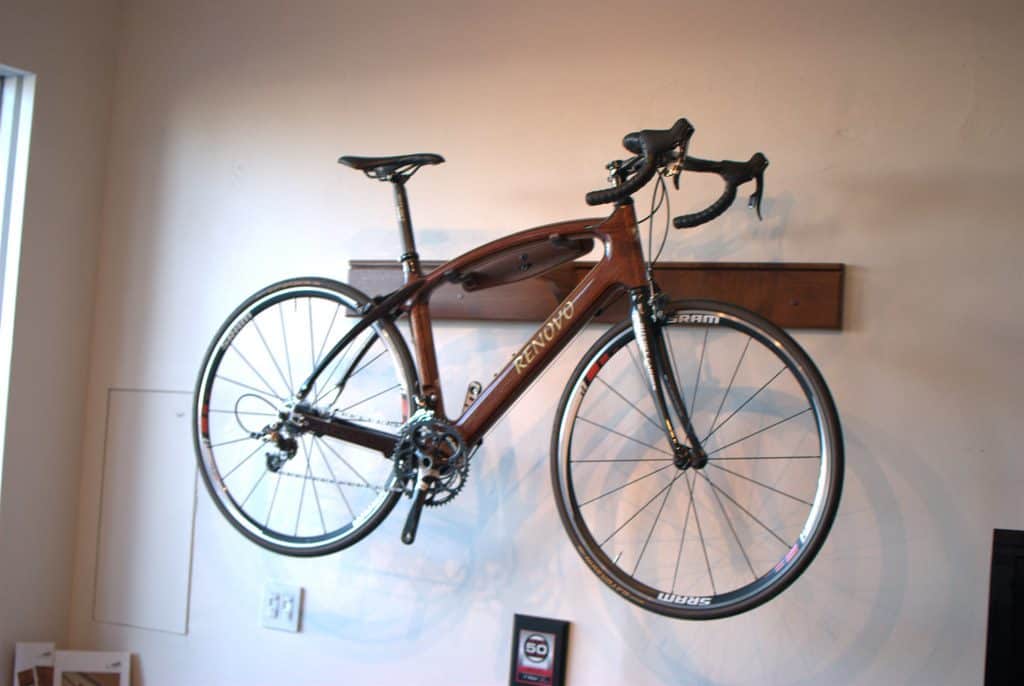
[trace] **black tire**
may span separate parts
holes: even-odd
[[[761,317],[734,305],[696,300],[671,303],[661,330],[671,362],[660,371],[674,375],[695,430],[709,457],[706,468],[678,469],[656,414],[629,321],[613,327],[592,346],[575,370],[558,406],[552,440],[551,476],[561,520],[578,553],[602,581],[625,598],[650,611],[675,618],[713,619],[745,612],[766,602],[786,588],[806,569],[823,544],[838,508],[843,476],[843,446],[839,421],[829,390],[809,357],[787,333]]]
[[[266,440],[283,407],[295,399],[296,388],[312,373],[314,366],[359,319],[354,315],[370,299],[358,290],[337,281],[312,277],[291,279],[270,285],[244,301],[221,326],[205,355],[196,385],[193,409],[193,434],[200,475],[219,510],[237,530],[255,543],[273,552],[296,556],[326,555],[358,542],[380,524],[400,498],[390,458],[370,450],[324,436],[299,432],[292,455],[275,469],[271,466],[279,446]],[[341,414],[344,418],[396,432],[408,416],[409,399],[416,386],[416,371],[401,333],[389,322],[380,322],[368,328],[331,360],[306,399],[319,409]]]

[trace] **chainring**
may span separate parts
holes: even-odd
[[[410,419],[403,428],[397,445],[393,454],[394,472],[403,492],[412,495],[420,468],[425,467],[433,469],[436,473],[430,484],[424,505],[430,507],[437,507],[446,504],[455,498],[464,486],[468,478],[470,454],[457,430],[450,424],[438,419],[431,412],[421,412]]]

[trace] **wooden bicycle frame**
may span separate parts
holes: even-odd
[[[336,344],[300,389],[298,397],[303,398],[330,360],[369,326],[382,319],[408,312],[420,382],[419,399],[439,417],[452,421],[467,445],[476,444],[488,430],[521,395],[564,347],[597,312],[625,290],[634,292],[647,284],[644,263],[633,204],[621,203],[608,218],[572,220],[528,229],[491,242],[453,259],[425,275],[421,274],[416,253],[410,250],[402,258],[406,285],[369,308],[358,323]],[[444,411],[429,305],[430,295],[440,286],[457,280],[462,271],[495,254],[546,240],[558,241],[574,238],[596,238],[604,244],[604,255],[471,404],[458,418],[448,418]],[[397,440],[396,436],[337,418],[301,412],[310,429],[390,454]]]

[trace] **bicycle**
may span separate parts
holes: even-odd
[[[325,555],[353,545],[376,528],[404,495],[411,500],[401,539],[411,545],[424,507],[445,505],[459,494],[484,435],[595,313],[626,293],[631,316],[601,335],[573,370],[556,412],[551,443],[551,476],[558,512],[576,551],[604,584],[646,610],[677,618],[705,619],[732,615],[761,605],[791,584],[818,553],[835,516],[842,485],[843,451],[840,424],[828,388],[812,361],[788,334],[763,318],[733,305],[703,300],[671,301],[653,281],[652,233],[646,260],[631,195],[656,177],[662,200],[683,171],[718,174],[726,184],[721,196],[705,210],[674,218],[676,228],[697,226],[716,218],[734,202],[739,184],[757,182],[749,203],[759,214],[767,159],[759,152],[746,162],[702,160],[686,154],[693,127],[682,118],[671,129],[634,131],[622,140],[631,157],[609,163],[611,187],[586,194],[588,205],[615,204],[608,217],[565,221],[522,231],[478,247],[424,275],[419,267],[405,184],[420,168],[445,161],[438,154],[340,158],[339,162],[392,185],[399,218],[404,286],[373,298],[342,282],[312,277],[285,280],[262,289],[240,305],[218,331],[205,356],[194,393],[194,438],[200,472],[217,507],[240,533],[272,552],[298,556]],[[532,277],[589,252],[597,240],[604,244],[603,256],[486,387],[470,383],[461,413],[449,418],[442,395],[429,310],[430,294],[445,283],[473,291]],[[395,321],[407,316],[416,363]]]

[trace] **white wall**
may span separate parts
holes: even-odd
[[[3,491],[0,495],[0,558],[3,568],[0,592],[0,682],[5,683],[15,640],[55,640],[63,643],[67,639],[80,475],[81,438],[88,367],[96,262],[112,92],[117,3],[109,0],[16,0],[0,6],[0,62],[34,73],[38,76],[25,207],[3,469]]]
[[[128,2],[119,59],[88,398],[71,637],[76,646],[133,650],[145,685],[252,683],[501,683],[505,679],[511,614],[518,611],[572,620],[571,684],[692,683],[964,684],[980,682],[983,665],[991,529],[1024,527],[1016,431],[1022,336],[1018,198],[1023,180],[1017,124],[1024,110],[1021,82],[1023,11],[1012,2],[643,2],[631,7],[583,2]],[[264,553],[235,535],[201,492],[197,512],[189,635],[179,636],[93,623],[91,613],[106,388],[190,389],[207,339],[237,301],[271,280],[304,273],[344,276],[347,260],[398,255],[388,190],[333,164],[338,153],[441,152],[449,164],[423,171],[409,187],[423,255],[442,258],[513,229],[589,213],[582,195],[603,182],[603,162],[621,154],[617,140],[633,128],[666,126],[683,114],[697,126],[694,155],[739,158],[761,148],[771,160],[765,223],[739,208],[700,232],[672,234],[667,259],[834,261],[849,264],[845,330],[799,335],[829,379],[843,419],[848,451],[847,487],[834,534],[810,572],[778,600],[751,614],[699,625],[653,617],[617,598],[586,570],[559,529],[546,474],[549,416],[570,364],[565,358],[487,438],[466,493],[445,510],[426,513],[417,546],[402,547],[393,522],[349,553],[299,562]],[[527,333],[515,325],[472,330],[443,326],[442,366],[455,374],[447,392],[459,398],[466,378],[485,378]],[[296,636],[256,627],[260,587],[270,577],[307,587],[306,630]],[[695,182],[676,209],[706,202],[712,188]],[[480,356],[454,370],[456,343],[468,343]]]

